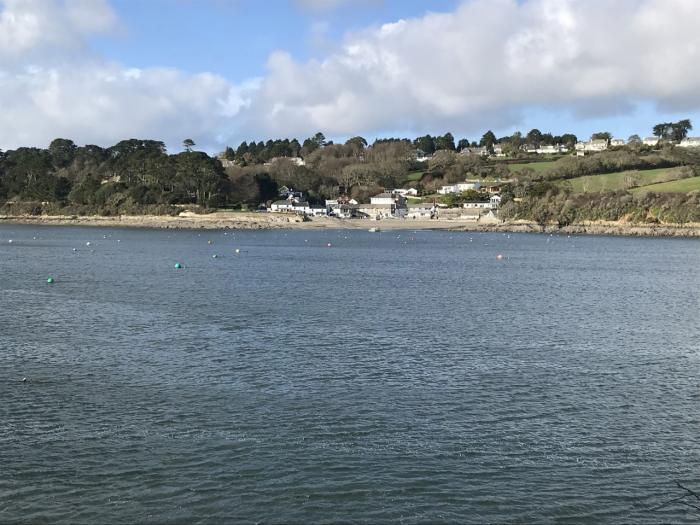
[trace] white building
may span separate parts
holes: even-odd
[[[497,210],[500,206],[501,200],[501,196],[496,194],[492,195],[491,195],[490,199],[491,209],[493,210]]]
[[[469,190],[473,190],[477,191],[480,189],[481,185],[479,181],[464,181],[466,182],[443,186],[437,190],[437,193],[442,195],[460,193]]]
[[[687,137],[683,139],[682,139],[678,146],[686,148],[691,147],[700,147],[700,137]]]
[[[554,145],[542,145],[534,151],[538,154],[558,154],[566,152],[567,150],[566,146],[559,144]]]
[[[375,204],[372,203],[368,204],[359,204],[357,207],[357,212],[362,216],[372,219],[378,219],[391,218],[394,216],[395,206],[394,204]]]
[[[463,203],[463,208],[466,209],[491,209],[491,205],[490,201],[486,201],[488,202],[467,202]]]
[[[608,147],[608,141],[604,139],[595,139],[583,142],[579,142],[574,146],[578,154],[582,154],[586,152],[598,152],[606,150]]]
[[[388,192],[402,196],[406,197],[407,196],[416,196],[418,195],[418,191],[414,188],[409,188],[407,189],[401,188],[399,189],[387,190],[387,193]]]
[[[294,213],[303,215],[304,214],[310,215],[313,213],[311,207],[308,202],[295,199],[286,199],[273,202],[270,208],[270,212],[283,213]]]
[[[625,139],[619,138],[614,138],[610,140],[610,146],[612,147],[616,147],[625,146],[626,142],[625,143]]]
[[[642,140],[644,145],[651,146],[656,146],[659,142],[660,139],[657,137],[647,137]]]
[[[432,203],[412,203],[407,206],[406,218],[417,219],[430,219],[436,217],[436,206]]]
[[[395,204],[397,200],[402,199],[401,195],[391,192],[384,192],[370,198],[370,204],[387,204],[391,205]]]

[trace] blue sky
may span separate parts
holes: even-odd
[[[558,134],[571,131],[583,139],[602,129],[624,138],[633,133],[648,135],[654,123],[690,118],[700,130],[700,36],[695,25],[700,18],[700,2],[693,0],[274,0],[0,0],[0,104],[0,150],[25,145],[44,146],[59,135],[83,143],[109,144],[130,137],[161,138],[174,151],[189,136],[203,149],[213,153],[243,140],[309,136],[319,130],[337,141],[359,134],[367,138],[445,133],[477,140],[488,128],[501,136],[535,127]]]

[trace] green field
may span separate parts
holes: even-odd
[[[574,193],[606,192],[604,191],[628,190],[633,188],[671,181],[674,181],[680,177],[682,172],[682,168],[677,167],[675,168],[665,168],[645,170],[635,170],[579,177],[559,182],[560,185],[569,187]]]
[[[693,191],[700,191],[700,177],[692,177],[683,179],[649,185],[631,190],[634,193],[640,194],[649,192],[666,193],[687,193]]]
[[[409,172],[406,177],[406,181],[408,182],[419,181],[422,177],[424,173],[423,171],[412,171],[414,172]]]
[[[554,165],[554,161],[537,161],[539,162],[523,163],[515,163],[507,165],[511,173],[514,173],[520,171],[525,168],[531,169],[537,173],[541,173],[546,171]]]

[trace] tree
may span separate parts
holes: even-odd
[[[606,131],[607,132],[597,132],[592,134],[591,137],[592,140],[605,140],[609,142],[610,141],[612,137],[611,133]]]
[[[635,134],[629,136],[628,141],[627,141],[629,145],[638,145],[642,143],[642,141],[639,135]]]
[[[458,141],[457,148],[457,150],[460,151],[470,146],[470,143],[468,139],[464,138],[463,138]]]
[[[413,142],[414,147],[423,151],[427,155],[432,155],[436,151],[436,147],[435,140],[429,134],[424,136],[416,138]]]
[[[312,138],[311,140],[319,147],[323,147],[327,144],[326,139],[323,133],[319,132],[317,132]]]
[[[62,168],[67,166],[73,162],[77,148],[72,140],[58,138],[53,140],[49,146],[49,151],[54,166],[58,168]]]
[[[190,138],[188,138],[183,141],[183,146],[187,152],[191,152],[193,147],[195,146],[195,142]]]
[[[684,139],[687,135],[689,131],[693,129],[690,119],[685,119],[677,122],[673,125],[672,139],[679,142]]]
[[[526,142],[531,146],[538,148],[540,145],[542,138],[542,132],[536,128],[529,131],[526,136]]]
[[[482,137],[480,141],[480,146],[485,147],[492,152],[493,150],[493,146],[496,142],[496,137],[494,133],[489,129]]]
[[[454,151],[455,149],[454,136],[449,132],[443,136],[435,138],[435,144],[436,150],[447,150]]]

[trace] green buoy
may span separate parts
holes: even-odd
[[[175,263],[175,266],[174,264],[175,269],[181,269],[182,267],[183,266],[179,263]]]
[[[48,277],[46,282],[49,284],[53,284],[54,283],[54,279],[52,277]]]

